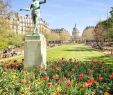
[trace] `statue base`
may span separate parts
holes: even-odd
[[[40,66],[41,64],[45,66],[46,69],[46,42],[44,45],[43,43],[47,41],[43,39],[45,39],[45,37],[41,34],[28,34],[30,35],[26,35],[25,40],[24,55],[24,65],[25,67],[29,67]]]

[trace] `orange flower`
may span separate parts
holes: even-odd
[[[83,87],[88,87],[92,85],[91,83],[85,82],[83,85]]]
[[[80,79],[84,78],[84,74],[82,72],[79,76],[79,80]]]
[[[97,82],[93,79],[89,79],[88,81],[83,84],[83,87],[88,87],[94,84],[95,83]]]
[[[104,95],[112,95],[107,92],[105,92]]]
[[[58,79],[59,77],[59,75],[57,74],[55,75],[53,75],[52,78],[54,79]]]
[[[66,83],[67,88],[68,87],[72,85],[71,84],[68,80]]]
[[[92,79],[90,79],[86,82],[96,83],[96,80]]]
[[[46,76],[44,76],[43,79],[44,80],[46,81],[47,79],[48,81],[48,77]]]
[[[21,83],[26,83],[26,80],[25,79],[21,79],[20,82]]]

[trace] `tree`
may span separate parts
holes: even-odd
[[[108,13],[110,13],[110,17],[107,19],[98,23],[95,28],[95,36],[97,44],[98,44],[99,41],[102,45],[104,42],[104,41],[111,42],[109,41],[113,41],[113,7],[112,7],[110,12]]]
[[[111,9],[109,13],[110,13],[111,18],[113,18],[113,7],[111,7]]]

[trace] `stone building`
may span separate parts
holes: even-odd
[[[66,29],[62,28],[58,29],[51,29],[51,32],[57,34],[59,36],[59,40],[61,43],[66,42],[70,40],[70,34]]]
[[[79,31],[76,26],[76,24],[74,28],[73,27],[72,36],[72,41],[73,43],[77,43],[81,42],[81,36]]]
[[[51,33],[51,30],[48,23],[41,18],[40,23],[40,31],[43,33],[49,33],[47,32]]]
[[[9,31],[16,32],[14,33],[20,34],[24,34],[28,32],[32,32],[34,27],[34,25],[30,16],[28,15],[24,16],[20,15],[17,13],[13,13],[9,15],[0,15],[0,19],[1,23],[4,19],[5,23],[7,21],[10,26],[10,30],[9,28],[4,28],[7,29]],[[48,23],[46,22],[42,19],[40,19],[40,31],[44,33],[45,32],[50,32],[51,30],[49,27]]]

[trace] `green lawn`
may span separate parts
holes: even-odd
[[[93,49],[88,46],[81,44],[77,44],[75,45],[65,45],[57,47],[51,48],[49,48],[47,52],[48,52],[48,57],[47,55],[49,61],[50,60],[55,60],[63,57],[64,58],[68,59],[73,58],[77,59],[81,61],[85,61],[93,59],[99,59],[105,62],[106,63],[110,64],[113,63],[113,58],[108,56],[107,56],[101,52],[97,51]]]
[[[64,45],[52,48],[48,48],[47,53],[47,59],[48,61],[53,60],[55,60],[63,58],[70,59],[70,58],[77,59],[81,61],[87,61],[93,59],[98,59],[104,61],[104,63],[110,64],[113,63],[113,58],[106,55],[101,52],[97,51],[93,49],[88,46],[81,44],[78,44],[74,45]],[[16,56],[16,57],[4,59],[0,61],[6,60],[10,60],[9,59],[13,60],[15,59],[19,60],[23,58],[22,56]]]

